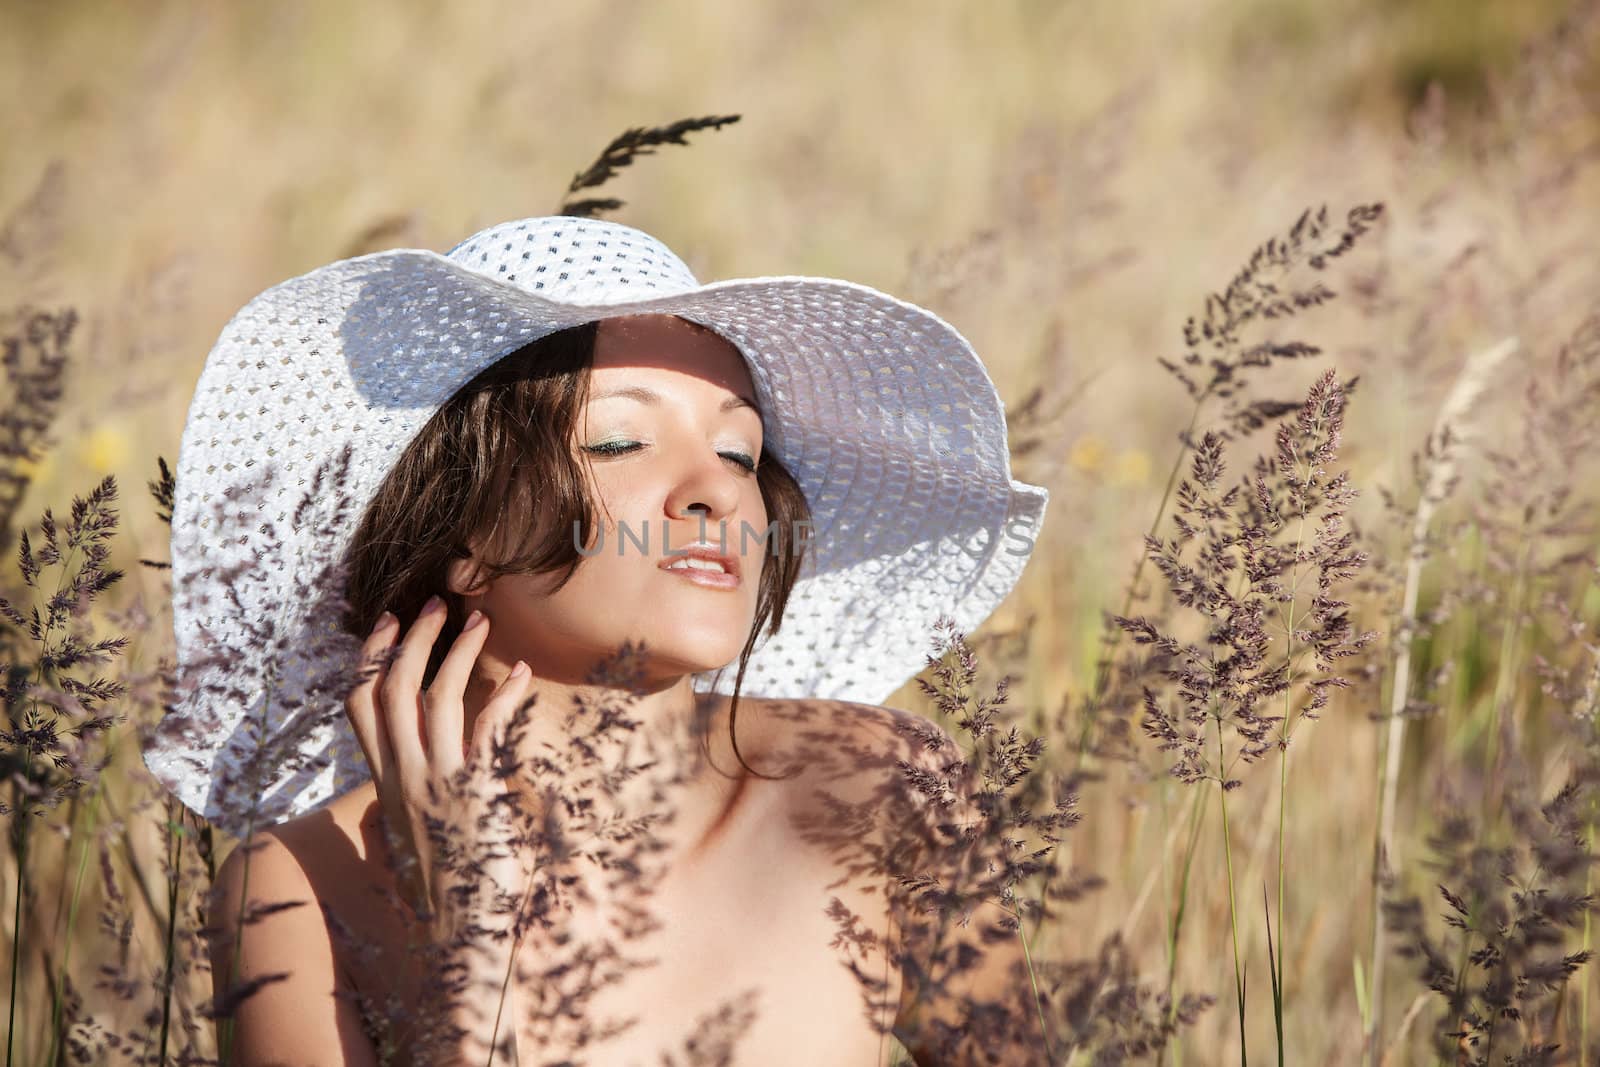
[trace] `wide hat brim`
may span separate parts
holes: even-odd
[[[705,325],[737,346],[749,365],[763,419],[765,447],[782,461],[806,494],[815,526],[808,556],[777,633],[756,642],[741,690],[751,695],[880,703],[924,667],[935,622],[944,615],[968,632],[984,621],[1017,583],[1039,533],[1049,494],[1011,478],[1003,410],[993,382],[967,340],[936,314],[864,285],[824,277],[761,277],[696,284],[677,261],[618,298],[618,276],[548,295],[500,264],[493,272],[458,248],[448,256],[425,250],[386,251],[330,264],[269,289],[236,314],[209,355],[191,404],[178,455],[171,540],[179,685],[173,705],[145,744],[146,765],[185,805],[235,833],[311,811],[368,778],[367,764],[344,716],[338,680],[352,668],[360,641],[335,630],[329,584],[365,506],[417,430],[467,381],[502,357],[548,332],[607,317],[647,313],[672,314]],[[613,223],[567,219],[575,233],[654,239]],[[696,690],[732,691],[732,668],[695,676]]]

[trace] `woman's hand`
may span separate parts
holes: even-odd
[[[478,716],[470,742],[464,739],[464,690],[490,629],[487,617],[475,611],[446,655],[431,685],[422,690],[423,673],[446,617],[443,601],[433,596],[393,652],[399,628],[396,618],[386,611],[363,647],[363,659],[375,669],[347,698],[346,710],[370,766],[398,868],[401,890],[443,957],[434,969],[453,1007],[447,1017],[469,1036],[463,1051],[486,1052],[495,1032],[510,1031],[510,1018],[494,1025],[515,949],[514,923],[534,876],[525,849],[517,848],[518,804],[507,782],[493,775],[494,747],[528,697],[532,674],[521,660],[490,696]]]

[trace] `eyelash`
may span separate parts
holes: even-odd
[[[597,454],[611,456],[622,455],[635,451],[643,446],[640,442],[622,441],[612,441],[594,445],[583,446],[586,451]],[[745,453],[720,453],[724,457],[735,463],[747,472],[754,473],[756,466],[755,460]]]

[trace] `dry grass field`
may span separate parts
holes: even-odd
[[[608,216],[662,237],[703,280],[779,273],[849,277],[932,307],[976,344],[1009,407],[1016,477],[1052,490],[1045,533],[1018,591],[971,640],[982,690],[1011,675],[1007,716],[1044,741],[1035,800],[1075,790],[1081,818],[1056,848],[1060,869],[1104,883],[1022,927],[1038,960],[1117,959],[1087,1001],[1050,1003],[1050,1062],[1208,1064],[1600,1063],[1593,853],[1600,808],[1600,275],[1600,5],[1540,0],[1172,0],[989,4],[693,4],[0,3],[0,303],[9,385],[1,594],[24,613],[56,591],[57,569],[25,583],[18,538],[114,478],[116,523],[104,565],[126,572],[73,624],[130,640],[91,671],[127,687],[83,700],[106,723],[73,797],[23,817],[42,643],[5,620],[9,848],[0,855],[0,940],[10,962],[7,1064],[203,1062],[215,1056],[199,904],[227,842],[175,808],[142,774],[137,741],[161,708],[161,665],[172,644],[165,572],[168,528],[147,485],[176,454],[189,396],[210,345],[232,312],[263,288],[337,258],[394,246],[445,249],[483,225],[558,210],[569,182],[620,131],[692,116],[738,114],[740,121],[637,160],[602,191],[627,202]],[[1117,1044],[1136,1024],[1170,1018],[1167,994],[1215,997],[1158,1052]],[[1261,455],[1264,498],[1227,492]],[[941,716],[915,684],[889,703]]]

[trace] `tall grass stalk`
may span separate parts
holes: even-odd
[[[87,865],[90,844],[93,840],[103,782],[97,780],[89,795],[87,815],[82,826],[78,825],[77,809],[74,810],[73,832],[78,841],[78,857],[72,883],[72,889],[62,913],[58,913],[58,927],[56,940],[62,944],[61,959],[52,994],[52,1021],[50,1037],[51,1042],[46,1061],[54,1067],[65,1051],[61,1044],[65,981],[69,971],[77,917]],[[64,913],[64,936],[59,918]],[[65,890],[65,870],[62,877]]]
[[[1579,1029],[1580,1067],[1589,1067],[1589,1012],[1591,1003],[1590,988],[1590,968],[1585,968],[1581,977],[1579,1005]],[[1586,828],[1586,846],[1591,853],[1595,851],[1597,843],[1596,828],[1597,800],[1592,796],[1589,805],[1589,816]],[[1585,911],[1581,949],[1585,953],[1592,951],[1593,909]],[[1586,892],[1592,896],[1595,892],[1594,869],[1592,864],[1586,877]]]
[[[21,958],[25,940],[22,920],[28,885],[26,877],[28,848],[32,815],[31,797],[34,744],[31,737],[24,747],[22,778],[17,787],[19,798],[15,813],[17,842],[15,847],[16,863],[13,941],[7,1039],[7,1067],[12,1067],[17,1029],[17,1008]],[[78,548],[76,536],[69,535],[66,552],[55,561],[60,567],[56,589],[48,603],[39,638],[40,648],[35,685],[43,685],[53,652],[49,643],[60,616],[57,609]],[[37,697],[30,691],[23,729],[31,731],[39,713]],[[25,556],[30,550],[25,538],[21,547]]]
[[[1248,1066],[1246,1034],[1246,983],[1240,952],[1233,863],[1227,801],[1228,782],[1226,772],[1226,755],[1224,749],[1224,724],[1219,713],[1216,718],[1218,734],[1218,781],[1221,828],[1226,869],[1230,923],[1238,1015],[1241,1067]]]
[[[1307,519],[1311,503],[1305,496],[1301,496],[1288,590],[1283,616],[1285,629],[1284,700],[1279,736],[1279,793],[1277,837],[1278,895],[1278,918],[1279,930],[1274,953],[1270,911],[1267,916],[1269,947],[1269,962],[1273,988],[1273,1006],[1278,1065],[1284,1067],[1283,993],[1284,959],[1286,936],[1285,906],[1288,787],[1289,748],[1293,711],[1296,620],[1295,613],[1298,597]],[[1317,474],[1315,457],[1299,449],[1295,451],[1296,472],[1300,485],[1310,487]],[[1320,435],[1322,428],[1319,410],[1316,429]]]
[[[1155,537],[1164,519],[1183,468],[1193,450],[1201,416],[1215,399],[1229,401],[1220,419],[1225,437],[1246,434],[1271,424],[1298,408],[1298,403],[1252,397],[1247,385],[1251,372],[1275,363],[1319,356],[1322,349],[1304,342],[1268,340],[1247,345],[1244,331],[1264,321],[1280,321],[1333,300],[1336,294],[1319,281],[1302,288],[1284,284],[1303,266],[1320,275],[1332,261],[1348,252],[1383,214],[1382,203],[1357,205],[1346,212],[1343,228],[1332,228],[1326,206],[1304,210],[1283,237],[1274,237],[1258,247],[1224,290],[1207,296],[1202,314],[1188,318],[1183,329],[1186,352],[1179,360],[1159,359],[1159,364],[1183,386],[1193,401],[1187,426],[1179,434],[1180,445],[1145,541]],[[1104,647],[1088,703],[1085,730],[1079,734],[1079,767],[1090,756],[1088,737],[1101,703],[1108,694],[1116,650],[1123,634],[1115,619],[1127,617],[1138,594],[1138,581],[1143,575],[1147,556],[1139,555],[1119,613],[1106,616]],[[1203,380],[1195,377],[1202,367],[1210,372]]]
[[[1512,590],[1502,628],[1493,696],[1483,711],[1478,732],[1486,731],[1484,766],[1486,776],[1481,812],[1486,817],[1499,810],[1502,798],[1504,762],[1508,754],[1501,744],[1515,745],[1516,737],[1511,707],[1516,701],[1515,684],[1521,673],[1521,654],[1533,562],[1534,538],[1528,528],[1530,515],[1524,510],[1518,535],[1520,544],[1514,569]]]
[[[1023,916],[1018,909],[1012,908],[999,899],[991,897],[987,900],[1017,921],[1016,935],[1023,952],[1036,1014],[1039,1024],[1041,1039],[1046,1055],[1046,1062],[1052,1062],[1055,1058],[1052,1052],[1049,1029],[1044,1013],[1042,997],[1038,982],[1038,978]]]
[[[1279,1067],[1285,1062],[1284,1021],[1287,928],[1286,918],[1288,777],[1290,746],[1296,724],[1295,697],[1296,662],[1302,652],[1311,651],[1322,666],[1330,666],[1336,657],[1351,654],[1366,641],[1365,636],[1348,643],[1348,624],[1342,624],[1337,610],[1344,605],[1329,596],[1333,582],[1359,568],[1365,555],[1349,552],[1350,534],[1341,534],[1343,508],[1353,494],[1344,484],[1345,475],[1329,477],[1324,465],[1335,457],[1342,437],[1343,392],[1334,388],[1316,400],[1308,400],[1292,431],[1287,423],[1279,426],[1277,466],[1286,483],[1288,500],[1298,515],[1286,589],[1276,593],[1283,606],[1284,638],[1283,701],[1277,746],[1280,772],[1277,835],[1278,889],[1278,937],[1272,938],[1270,912],[1267,918],[1275,1032]],[[1309,698],[1297,719],[1313,718],[1326,698],[1325,684],[1341,684],[1332,677],[1310,682]],[[1298,618],[1303,575],[1315,569],[1318,589]],[[1313,509],[1323,512],[1308,549],[1306,533]],[[1273,511],[1266,488],[1258,476],[1258,490],[1268,511]],[[1331,373],[1323,379],[1323,387],[1335,386]]]
[[[1592,744],[1600,738],[1600,643],[1594,648],[1594,660],[1583,696],[1583,706],[1577,718],[1588,735],[1585,740]],[[1591,968],[1585,967],[1581,976],[1579,999],[1579,1067],[1590,1067],[1589,1025],[1591,998]],[[1597,843],[1596,827],[1600,820],[1600,790],[1591,790],[1588,798],[1584,843],[1589,853],[1594,854]],[[1581,948],[1585,954],[1593,950],[1593,908],[1585,910]],[[1585,880],[1585,892],[1592,897],[1595,892],[1594,863],[1588,864]]]
[[[1380,1063],[1383,982],[1386,959],[1386,929],[1379,917],[1384,870],[1398,865],[1398,846],[1394,831],[1399,777],[1411,684],[1412,649],[1414,644],[1422,567],[1427,557],[1432,518],[1452,487],[1461,460],[1462,424],[1496,369],[1519,348],[1517,338],[1508,338],[1470,357],[1442,405],[1424,449],[1428,465],[1412,520],[1400,606],[1392,628],[1395,653],[1386,731],[1382,735],[1382,767],[1371,893],[1373,928],[1366,1043],[1372,1067]]]
[[[1172,904],[1164,944],[1167,968],[1166,987],[1169,997],[1175,988],[1179,946],[1184,922],[1192,867],[1203,823],[1209,791],[1194,791],[1187,838],[1184,850],[1182,872],[1175,899]],[[1174,1067],[1182,1067],[1182,1041],[1175,1038],[1173,1045]],[[1168,1022],[1176,1020],[1176,1001],[1169,1004]],[[1163,1048],[1157,1059],[1157,1067],[1162,1067],[1165,1052]],[[1166,852],[1164,848],[1162,867],[1163,875],[1167,871]],[[1166,793],[1169,783],[1163,782],[1164,811]]]
[[[1344,392],[1330,370],[1316,386],[1295,420],[1278,425],[1275,469],[1285,488],[1285,503],[1297,519],[1292,548],[1287,555],[1287,587],[1276,580],[1270,540],[1257,546],[1247,526],[1244,570],[1252,583],[1283,605],[1284,661],[1279,686],[1283,692],[1282,714],[1278,721],[1279,797],[1277,831],[1278,897],[1278,937],[1273,940],[1269,913],[1268,926],[1275,1033],[1280,1067],[1285,1062],[1284,1017],[1288,923],[1286,918],[1288,777],[1290,746],[1297,724],[1316,717],[1328,698],[1328,687],[1346,684],[1331,673],[1336,660],[1356,653],[1375,635],[1356,634],[1341,610],[1348,605],[1334,598],[1334,584],[1351,577],[1366,561],[1366,553],[1353,550],[1354,535],[1344,529],[1344,511],[1355,495],[1344,473],[1331,475],[1326,466],[1336,458],[1341,443],[1344,417]],[[1261,473],[1256,474],[1256,491],[1266,531],[1276,531],[1281,525],[1279,508]],[[1306,703],[1296,712],[1296,664],[1309,651],[1315,661],[1306,689]],[[1315,591],[1301,612],[1301,582],[1314,572]],[[1319,513],[1313,529],[1308,529],[1314,512]]]
[[[1184,922],[1187,912],[1187,902],[1193,867],[1204,819],[1209,793],[1202,791],[1196,804],[1184,856],[1184,862],[1167,950],[1168,962],[1167,985],[1169,993],[1175,988],[1179,946]],[[1177,1045],[1174,1056],[1175,1064],[1181,1067],[1183,1046],[1181,1040]],[[1169,1021],[1176,1020],[1175,1005],[1169,1013]]]
[[[1162,751],[1180,753],[1169,773],[1187,783],[1218,783],[1242,1064],[1247,1064],[1247,982],[1241,947],[1228,792],[1242,783],[1230,776],[1235,760],[1251,765],[1273,749],[1286,753],[1294,720],[1316,719],[1334,690],[1348,684],[1333,672],[1337,660],[1357,654],[1374,636],[1354,630],[1336,588],[1353,576],[1365,561],[1343,519],[1354,493],[1346,473],[1329,474],[1342,440],[1345,388],[1331,369],[1318,378],[1294,418],[1278,424],[1272,454],[1258,457],[1248,475],[1226,486],[1223,437],[1209,430],[1195,448],[1191,477],[1177,489],[1176,537],[1147,542],[1147,552],[1170,586],[1173,601],[1193,613],[1191,638],[1179,639],[1172,627],[1183,619],[1117,618],[1137,644],[1151,648],[1158,664],[1151,671],[1175,686],[1172,710],[1146,685],[1142,729]],[[1271,946],[1275,1022],[1282,1056],[1282,942]],[[1317,665],[1304,682],[1305,703],[1296,710],[1296,651],[1313,653]],[[1315,571],[1316,591],[1302,613],[1297,610],[1301,573]],[[1281,663],[1267,620],[1282,613],[1286,631]],[[1279,805],[1280,910],[1287,882],[1282,856],[1285,802]],[[1290,516],[1310,519],[1317,513],[1311,538],[1303,528],[1287,541]],[[1283,693],[1285,714],[1272,718],[1259,712]],[[1239,734],[1241,746],[1231,759],[1225,741],[1230,728]],[[1212,723],[1217,729],[1215,757],[1206,757]],[[1286,790],[1287,774],[1280,762],[1280,790]],[[1273,824],[1259,823],[1263,839]]]
[[[1277,1047],[1277,1061],[1280,1067],[1284,1065],[1284,962],[1286,931],[1285,891],[1286,875],[1285,855],[1287,842],[1286,831],[1286,810],[1288,806],[1288,763],[1287,732],[1285,732],[1283,748],[1280,753],[1278,841],[1278,916],[1279,932],[1275,946],[1272,938],[1270,908],[1266,916],[1270,974],[1272,981],[1274,1022]],[[1292,676],[1292,659],[1285,669]],[[1286,725],[1290,711],[1285,707]]]
[[[21,953],[24,940],[22,920],[24,895],[26,888],[25,874],[27,863],[29,801],[23,783],[15,787],[20,795],[16,810],[21,819],[17,820],[15,854],[16,860],[14,913],[6,1057],[7,1067],[12,1067],[17,1030],[17,1008]],[[27,783],[32,779],[31,746],[24,754],[22,782]]]
[[[166,829],[167,837],[168,889],[165,940],[165,961],[162,985],[162,1006],[159,1045],[159,1063],[166,1064],[176,959],[175,954],[178,908],[181,889],[181,869],[184,829],[181,824],[182,812],[173,796],[168,795]]]
[[[1303,263],[1320,273],[1332,259],[1346,253],[1382,214],[1382,204],[1358,205],[1347,213],[1343,230],[1329,236],[1327,209],[1303,212],[1283,239],[1273,238],[1259,247],[1223,292],[1208,296],[1202,317],[1190,317],[1183,330],[1187,352],[1180,361],[1160,360],[1161,365],[1183,385],[1193,401],[1187,425],[1179,435],[1180,448],[1169,472],[1141,554],[1125,592],[1121,611],[1106,617],[1107,632],[1077,743],[1077,764],[1081,773],[1092,754],[1091,738],[1110,688],[1122,629],[1137,596],[1144,568],[1173,499],[1184,464],[1195,452],[1195,432],[1212,398],[1230,400],[1222,419],[1224,437],[1242,435],[1272,424],[1301,405],[1253,398],[1244,387],[1251,368],[1318,355],[1321,349],[1302,342],[1265,341],[1246,347],[1241,334],[1254,321],[1283,319],[1331,300],[1335,294],[1319,282],[1302,289],[1278,285]],[[1236,991],[1240,1009],[1241,1057],[1243,1061],[1245,986],[1240,958],[1226,799],[1222,799],[1222,822],[1228,865],[1230,912],[1234,944]],[[1220,709],[1213,709],[1219,732],[1219,787],[1227,790]],[[1182,892],[1187,893],[1192,845],[1186,858]],[[1173,940],[1168,974],[1175,972],[1177,940]],[[1281,1058],[1281,1004],[1275,1004]],[[1201,367],[1209,367],[1210,377],[1202,381],[1193,376]],[[1292,657],[1286,665],[1286,690],[1292,681]],[[1280,858],[1280,915],[1282,910],[1283,878]],[[1284,835],[1280,813],[1280,853]],[[1293,640],[1291,611],[1289,641]]]
[[[1283,977],[1280,963],[1275,960],[1274,954],[1275,950],[1272,929],[1272,918],[1267,887],[1263,882],[1263,904],[1265,928],[1268,945],[1269,972],[1274,1006],[1279,1065],[1283,1064],[1284,1054],[1283,1031],[1282,1025]]]

